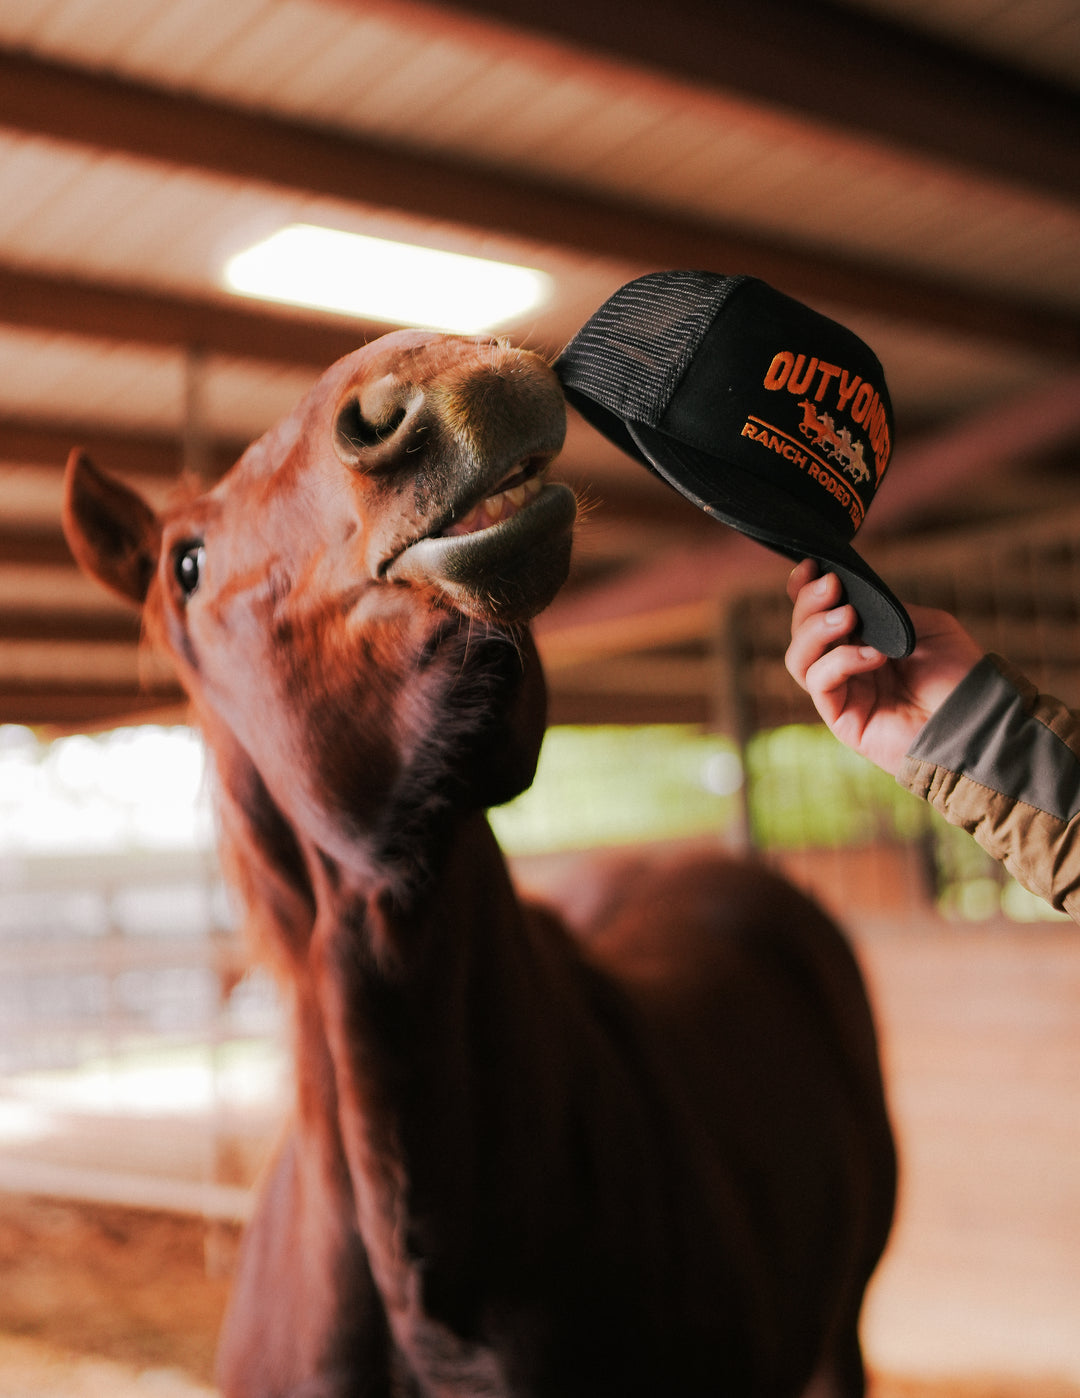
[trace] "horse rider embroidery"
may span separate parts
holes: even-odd
[[[819,415],[810,399],[803,399],[798,403],[804,414],[799,430],[806,437],[812,439],[814,446],[822,450],[841,466],[843,471],[857,484],[870,478],[870,472],[865,460],[863,442],[859,440],[854,440],[846,427],[837,430],[833,418],[828,414]]]

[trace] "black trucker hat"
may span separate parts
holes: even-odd
[[[591,424],[709,514],[791,559],[814,558],[824,571],[836,571],[859,616],[862,640],[894,658],[910,654],[916,639],[904,606],[850,546],[887,469],[893,438],[892,410],[881,365],[867,345],[853,332],[755,278],[694,271],[671,271],[646,275],[625,285],[601,306],[567,346],[555,366],[569,400]]]

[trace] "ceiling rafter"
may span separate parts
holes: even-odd
[[[334,324],[285,311],[277,312],[211,299],[131,289],[73,277],[60,277],[0,266],[0,322],[30,328],[171,347],[196,347],[206,352],[320,369],[393,327],[383,324],[350,320],[345,324]]]
[[[1047,378],[1009,400],[988,405],[980,411],[929,434],[897,451],[899,470],[890,474],[889,485],[865,527],[871,538],[909,525],[929,503],[936,503],[942,496],[988,479],[1020,461],[1080,440],[1080,371],[1074,370]]]
[[[1047,354],[1080,355],[1080,316],[980,289],[974,290],[820,251],[768,240],[568,186],[452,160],[151,87],[12,52],[0,52],[0,125],[72,142],[351,201],[363,190],[364,200],[428,219],[446,220],[644,266],[738,267],[802,297],[849,305],[897,319],[1033,347]]]
[[[59,732],[87,730],[96,726],[113,726],[129,722],[182,721],[187,709],[187,698],[178,685],[163,686],[150,692],[130,685],[84,679],[79,681],[34,681],[23,684],[0,680],[0,723],[23,724],[54,729]]]
[[[8,526],[0,526],[0,565],[29,565],[65,568],[74,566],[72,556],[63,535],[58,529],[45,526],[15,528]]]
[[[63,644],[129,643],[137,646],[141,635],[141,620],[137,612],[132,610],[87,615],[81,612],[50,611],[46,613],[27,610],[0,612],[0,641],[44,641]]]
[[[72,447],[78,446],[111,471],[127,475],[176,480],[185,465],[185,443],[180,435],[104,429],[98,426],[83,423],[4,416],[0,418],[0,459],[6,462],[62,469]],[[210,475],[219,476],[233,464],[248,444],[245,440],[212,441],[206,451]]]
[[[1080,104],[1072,90],[873,14],[829,0],[749,0],[720,6],[713,0],[671,0],[662,6],[627,5],[624,0],[543,0],[450,0],[441,8],[550,37],[689,82],[726,90],[842,128],[867,134],[957,165],[1074,201],[1080,198]],[[357,0],[332,0],[336,4],[358,9]]]

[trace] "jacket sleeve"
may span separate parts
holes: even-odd
[[[919,733],[896,776],[901,785],[927,800],[950,823],[964,828],[1025,887],[1080,923],[1080,716],[1056,699],[1042,694],[1008,662],[989,654],[966,676]]]

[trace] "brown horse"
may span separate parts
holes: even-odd
[[[543,682],[526,625],[566,577],[575,499],[543,475],[564,434],[564,401],[554,373],[537,357],[488,341],[398,331],[330,368],[294,413],[253,445],[215,488],[158,516],[139,497],[73,452],[64,522],[76,558],[105,584],[143,606],[148,633],[173,656],[216,764],[224,857],[292,1005],[295,1030],[296,1120],[264,1188],[243,1252],[220,1353],[220,1383],[231,1398],[389,1398],[393,1395],[637,1398],[863,1392],[858,1330],[862,1294],[890,1230],[895,1165],[869,1009],[850,949],[820,911],[764,869],[716,860],[626,879],[595,926],[573,935],[553,913],[518,901],[483,812],[530,783],[544,728]]]

